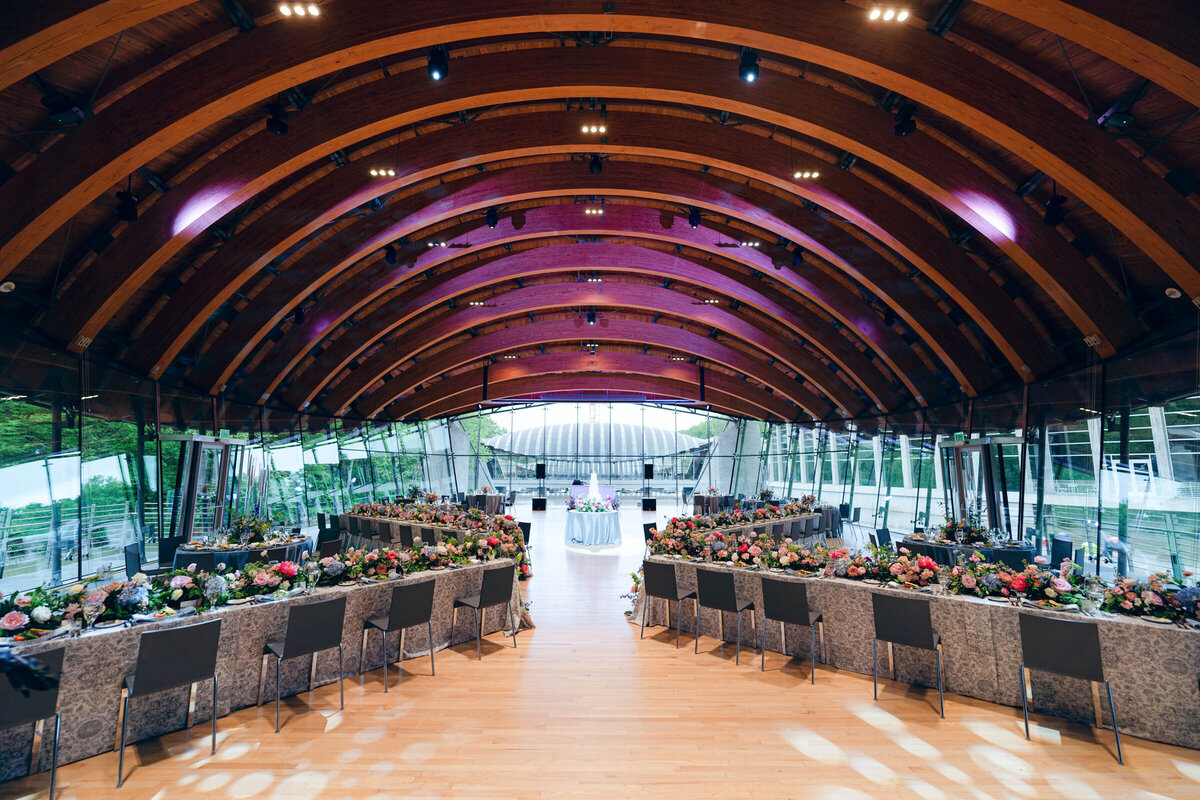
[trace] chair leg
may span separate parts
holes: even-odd
[[[120,734],[118,776],[117,788],[121,788],[123,781],[123,773],[124,751],[125,742],[129,700],[127,692],[123,692],[122,705],[122,716]]]
[[[359,674],[362,675],[365,671],[365,655],[367,643],[368,630],[365,626],[362,633],[362,637],[360,651],[360,669]],[[386,634],[385,636],[385,643],[386,641]],[[386,687],[386,681],[385,683],[385,689]]]
[[[514,645],[514,650],[517,646],[517,640],[518,628],[516,623],[511,601],[510,601],[508,605],[510,620],[510,626],[512,630],[512,637]]]
[[[941,647],[939,643],[936,649],[937,665],[938,673],[940,712],[940,718],[945,719],[944,708],[944,695]]]
[[[680,638],[682,618],[682,599],[678,599],[677,604],[676,626],[677,634],[677,650],[680,646]],[[668,628],[670,623],[669,616],[669,603],[668,606]]]
[[[650,600],[650,598],[648,594],[643,597],[643,615],[641,625],[640,638],[644,639],[644,633],[647,617],[647,611]]]
[[[1112,694],[1111,683],[1105,680],[1105,686],[1107,691],[1113,723],[1114,736],[1118,759],[1118,763],[1123,765],[1123,756],[1119,736],[1118,721]]]
[[[761,630],[760,653],[760,672],[765,672],[765,639],[766,621],[764,617],[764,624]]]
[[[874,698],[877,702],[878,697],[877,686],[877,646],[878,642],[877,638],[873,638],[873,682]]]
[[[216,738],[217,728],[217,701],[218,679],[215,672],[213,677],[212,700],[212,739],[211,754],[215,755]]]
[[[277,657],[276,668],[276,705],[275,714],[276,718],[275,725],[275,732],[278,733],[280,728],[280,672],[281,658]]]
[[[1025,670],[1023,664],[1019,664],[1019,680],[1023,711],[1025,730],[1025,739],[1030,741],[1028,703],[1025,674]]]
[[[477,660],[481,661],[481,644],[482,630],[479,612],[479,608],[474,610],[475,616],[475,627],[477,635]]]
[[[428,636],[431,662],[431,673],[434,677],[436,674],[436,670],[434,660],[434,645],[432,633],[431,619],[427,623]]]
[[[52,749],[52,758],[49,793],[49,800],[54,800],[54,794],[56,782],[56,774],[61,723],[61,712],[57,712],[55,718],[55,730]]]
[[[815,669],[817,662],[817,658],[815,648],[815,626],[810,626],[810,656],[812,663],[810,674],[810,684],[815,686]]]
[[[699,621],[699,609],[698,598],[696,601],[696,634],[694,644],[694,654],[698,654],[698,644],[700,636]]]
[[[343,656],[343,647],[340,641],[338,646],[339,656],[339,673],[338,677],[339,681],[340,709],[344,711],[344,679]]]
[[[388,668],[387,645],[387,630],[381,631],[382,643],[382,657],[383,667],[384,689],[385,693],[388,693]]]
[[[735,654],[735,665],[740,665],[740,649],[741,639],[742,617],[742,611],[738,611],[737,640]]]

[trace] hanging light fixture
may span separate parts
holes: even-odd
[[[894,135],[902,137],[907,136],[916,131],[916,123],[913,118],[917,109],[915,105],[910,103],[905,103],[898,108],[894,120],[894,125],[893,129]]]
[[[604,166],[602,157],[598,154],[592,154],[589,160],[588,168],[590,173],[593,175],[598,175],[602,173]]]
[[[427,57],[427,71],[430,78],[435,81],[442,81],[448,74],[448,59],[446,49],[444,45],[440,45],[430,51]]]
[[[485,218],[485,223],[489,229],[495,229],[498,224],[498,211],[496,207],[491,207],[486,211]]]
[[[699,209],[693,206],[689,208],[688,221],[691,228],[695,229],[699,227],[701,223],[701,213]]]
[[[275,135],[287,135],[289,131],[289,126],[284,120],[288,118],[288,113],[285,107],[281,104],[277,102],[273,102],[266,105],[265,109],[268,114],[268,118],[266,122],[266,127],[267,131]]]
[[[118,218],[124,221],[129,222],[135,221],[138,216],[138,212],[137,207],[140,200],[132,193],[131,186],[131,175],[126,190],[116,192],[116,198],[118,202],[117,212]]]
[[[759,78],[759,55],[752,49],[747,47],[743,47],[739,57],[739,65],[738,69],[740,78],[748,83],[753,83]]]

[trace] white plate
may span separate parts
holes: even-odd
[[[105,629],[119,626],[125,624],[125,620],[109,620],[97,623],[94,627],[97,629]]]
[[[1145,616],[1140,618],[1147,622],[1158,624],[1174,624],[1171,620],[1163,618],[1153,617],[1149,616]]]
[[[997,596],[987,596],[985,599],[992,602],[1001,603],[1007,604],[1010,603],[1010,599],[1005,597]]]
[[[250,602],[251,598],[234,598],[227,601],[227,605],[235,606],[238,605],[242,605]]]
[[[868,585],[872,585],[876,586],[881,585],[880,581],[872,579],[863,579],[861,582]]]

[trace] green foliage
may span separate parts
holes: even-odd
[[[726,424],[722,421],[702,421],[687,428],[679,430],[677,433],[702,439],[707,439],[711,435],[718,435],[724,428]]]

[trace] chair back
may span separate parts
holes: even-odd
[[[402,547],[410,549],[414,547],[414,534],[412,526],[404,524],[396,524],[393,534],[393,543],[398,539]]]
[[[388,619],[387,630],[392,631],[430,622],[432,616],[435,580],[431,579],[398,585],[393,590],[390,610]]]
[[[810,515],[805,517],[803,521],[804,525],[803,532],[803,536],[806,538],[813,537],[816,533],[819,519],[819,516],[814,515]]]
[[[924,547],[926,555],[931,558],[940,566],[954,567],[957,563],[957,554],[954,549],[946,545],[926,544]]]
[[[319,531],[317,539],[318,546],[330,541],[339,541],[341,537],[340,532],[336,529],[324,529]]]
[[[318,512],[317,516],[318,518],[318,528],[320,533],[323,534],[330,528],[327,521],[326,515],[322,512]]]
[[[643,583],[647,597],[665,598],[674,601],[678,599],[675,564],[654,562],[646,560],[643,564]]]
[[[767,526],[767,533],[774,542],[778,543],[784,538],[785,526],[785,522],[778,522],[776,523],[772,523]]]
[[[173,565],[178,546],[184,541],[183,537],[160,537],[158,545],[158,562],[160,566],[165,567]]]
[[[532,525],[531,521],[527,522],[519,522],[518,524],[522,533],[523,541],[528,546],[530,538]]]
[[[393,543],[394,530],[391,522],[384,520],[375,520],[375,533],[381,544],[390,545]]]
[[[484,570],[480,594],[480,609],[498,605],[506,605],[512,596],[515,565],[510,564],[508,566]]]
[[[704,607],[733,612],[737,612],[736,594],[733,575],[731,572],[697,568],[697,591],[699,604]]]
[[[286,545],[267,549],[265,558],[267,563],[287,561],[288,559],[290,547]]]
[[[194,683],[214,676],[222,620],[214,620],[158,631],[143,632],[139,639],[133,685],[130,689],[130,696],[141,696]]]
[[[989,560],[1002,564],[1016,571],[1021,571],[1032,562],[1033,554],[1031,551],[1023,549],[994,548],[989,554]]]
[[[340,538],[326,541],[320,543],[318,554],[319,558],[323,558],[335,556],[340,552],[341,546]]]
[[[1097,623],[1062,619],[1033,614],[1021,613],[1019,618],[1022,646],[1022,660],[1025,667],[1098,682],[1105,682]]]
[[[927,552],[928,545],[922,542],[906,541],[900,542],[900,547],[907,549],[913,557],[929,554]]]
[[[1073,544],[1069,538],[1056,538],[1051,541],[1050,560],[1050,566],[1055,569],[1059,567],[1063,560],[1070,560],[1072,557],[1072,548]]]
[[[30,691],[27,697],[17,691],[6,677],[0,681],[0,728],[29,724],[56,715],[59,684],[55,679],[53,686],[47,689]],[[37,654],[33,657],[44,665],[47,676],[56,679],[61,678],[65,648],[59,648]]]
[[[657,529],[657,523],[643,523],[644,539],[646,543],[650,542],[653,537],[652,531]]]
[[[342,596],[323,601],[291,606],[289,613],[282,658],[288,658],[310,654],[338,646],[342,639],[346,602],[346,597]]]
[[[360,521],[356,515],[348,515],[347,520],[348,529],[351,534],[357,536],[361,536],[360,529]]]
[[[302,527],[290,527],[289,531],[291,535],[296,536],[302,533]]]
[[[891,539],[890,532],[886,527],[884,528],[876,529],[875,536],[878,546],[882,547],[891,548],[892,544]]]
[[[141,570],[141,564],[140,549],[138,543],[134,543],[123,547],[124,558],[127,577],[131,579]]]
[[[924,599],[898,597],[873,591],[872,598],[875,636],[877,640],[926,649],[935,649],[936,641],[931,621],[930,602]]]
[[[806,626],[810,624],[809,609],[807,599],[807,588],[804,582],[763,577],[762,584],[764,616],[769,619]]]

